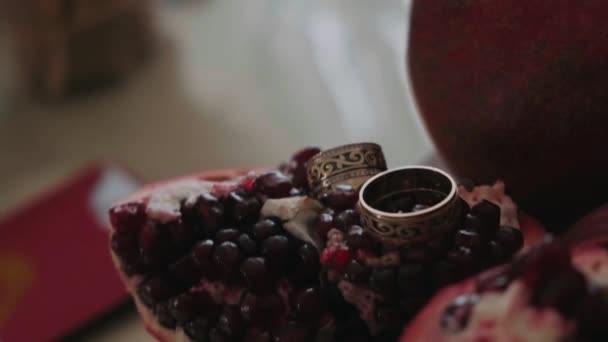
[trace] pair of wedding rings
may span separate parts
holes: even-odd
[[[307,163],[308,182],[313,196],[320,196],[326,192],[331,192],[338,184],[348,184],[359,190],[358,209],[363,227],[374,237],[386,245],[395,247],[420,244],[443,236],[454,226],[460,214],[460,203],[455,180],[447,173],[439,169],[426,166],[405,166],[388,170],[381,147],[373,143],[360,143],[341,146],[320,152]],[[424,205],[417,202],[423,201]]]

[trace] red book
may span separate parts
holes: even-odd
[[[43,341],[53,340],[62,337],[125,302],[128,298],[115,270],[109,254],[108,227],[108,208],[114,202],[138,189],[138,182],[121,168],[113,165],[103,165],[86,169],[31,203],[0,220],[0,342]]]

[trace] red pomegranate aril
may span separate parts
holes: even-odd
[[[402,328],[404,319],[403,315],[397,307],[387,305],[383,305],[376,308],[376,320],[381,327],[385,330],[399,330]]]
[[[357,225],[353,225],[348,228],[347,233],[345,237],[346,241],[350,248],[357,249],[363,248],[368,249],[372,247],[372,239],[369,235],[361,226]]]
[[[279,327],[278,331],[274,335],[273,342],[308,342],[312,341],[313,337],[312,331],[304,324],[300,322],[296,321],[289,321],[285,326]]]
[[[315,247],[309,244],[305,243],[298,248],[297,260],[296,265],[295,279],[299,284],[299,285],[317,282],[319,277],[320,267],[319,254]]]
[[[246,323],[240,313],[240,310],[238,306],[226,306],[220,315],[218,319],[218,329],[228,336],[232,338],[237,338],[242,335],[246,327]]]
[[[503,226],[505,225],[499,227],[498,231],[496,232],[495,241],[504,249],[507,254],[513,254],[523,247],[524,242],[524,238],[522,233],[519,229],[509,226]]]
[[[171,314],[176,320],[180,322],[184,322],[192,319],[195,314],[196,310],[196,305],[195,300],[191,294],[187,293],[184,293],[172,298],[168,300],[168,307]]]
[[[478,256],[473,249],[466,247],[458,246],[447,253],[447,259],[457,264],[463,271],[468,272],[472,270],[477,266],[478,262]]]
[[[234,242],[226,241],[219,245],[215,250],[213,254],[213,258],[216,264],[224,271],[228,271],[237,268],[241,261],[242,256],[238,247]]]
[[[237,241],[236,239],[237,244],[243,253],[247,256],[251,256],[256,254],[257,252],[257,243],[247,234],[243,233],[238,236]]]
[[[454,245],[459,246],[466,247],[475,250],[479,250],[482,244],[481,239],[476,231],[469,230],[458,230],[454,236]]]
[[[111,247],[114,252],[120,257],[124,259],[129,259],[137,254],[138,244],[137,239],[137,235],[133,235],[123,234],[116,232],[111,236]]]
[[[487,248],[487,252],[489,255],[491,260],[487,260],[491,263],[503,263],[508,262],[512,255],[512,254],[507,252],[501,244],[494,240],[489,242]]]
[[[580,299],[586,294],[587,284],[585,276],[575,269],[571,268],[558,274],[543,288],[536,289],[534,301],[539,307],[551,307],[555,308],[563,314],[568,317],[573,314]]]
[[[589,294],[583,298],[576,312],[577,333],[585,341],[595,342],[604,341],[606,336],[608,336],[608,324],[606,324],[606,317],[608,317],[608,294],[606,290],[594,289]]]
[[[293,185],[291,179],[279,171],[272,171],[258,177],[255,188],[260,193],[270,198],[277,198],[288,197],[291,189],[293,188]]]
[[[112,207],[109,212],[110,221],[115,231],[122,234],[131,234],[132,232],[136,233],[142,227],[146,220],[145,205],[141,202],[131,202]]]
[[[283,301],[278,295],[272,294],[261,296],[257,296],[250,293],[246,293],[240,303],[240,312],[243,318],[255,325],[261,326],[265,328],[271,328],[275,323],[276,325],[285,312]]]
[[[294,161],[298,164],[304,166],[310,159],[322,151],[317,147],[306,147],[299,150],[295,153],[292,155],[291,160]]]
[[[320,260],[323,265],[332,269],[340,271],[353,259],[353,254],[352,250],[348,249],[338,248],[333,249],[331,248],[325,248],[322,253]]]
[[[325,193],[320,196],[320,200],[324,205],[337,211],[341,211],[352,208],[354,207],[358,200],[358,192],[351,186],[347,184],[339,184],[334,187],[331,191]]]
[[[392,267],[377,267],[372,269],[369,282],[371,288],[376,292],[381,295],[386,296],[391,296],[396,293],[398,289],[397,280],[396,269]]]
[[[312,288],[308,288],[301,292],[298,296],[295,309],[297,319],[301,320],[301,321],[313,324],[313,325],[321,319],[323,314],[326,310],[326,304],[320,293],[318,289]]]
[[[199,264],[203,264],[211,260],[214,252],[215,244],[213,240],[208,239],[198,242],[193,249],[193,257],[195,261]]]
[[[154,306],[153,311],[159,322],[163,327],[170,329],[175,329],[177,322],[173,316],[170,312],[166,303],[159,303]]]
[[[371,269],[366,265],[360,263],[355,260],[351,260],[351,262],[347,264],[344,269],[343,274],[344,280],[348,281],[355,284],[363,284],[368,282],[371,274]]]
[[[497,229],[500,223],[501,211],[499,206],[485,199],[473,206],[470,211],[472,215],[479,217],[485,229],[488,229],[494,231]]]
[[[172,293],[172,287],[167,280],[159,277],[155,277],[144,280],[139,286],[137,291],[140,299],[146,306],[151,307],[160,302],[168,298]]]
[[[240,193],[237,189],[234,191],[230,192],[226,200],[226,211],[231,221],[237,225],[240,225],[253,223],[258,219],[261,206],[261,202],[255,197]]]
[[[398,268],[397,275],[397,282],[402,293],[413,295],[422,295],[427,293],[429,289],[426,283],[426,277],[423,266],[420,264],[403,264]]]
[[[242,264],[240,270],[247,287],[252,293],[259,294],[268,292],[272,288],[273,278],[269,271],[264,258],[260,257],[249,257]]]
[[[264,218],[258,222],[253,226],[252,230],[252,234],[255,239],[259,242],[261,242],[271,236],[276,235],[283,233],[282,225],[278,218]]]
[[[184,325],[184,329],[186,333],[193,341],[200,342],[204,342],[208,341],[209,336],[210,326],[209,322],[206,318],[202,317],[196,317],[196,318],[188,322]]]
[[[348,209],[341,212],[334,217],[334,221],[335,227],[343,231],[344,231],[351,226],[359,223],[359,216],[357,212],[353,209]]]
[[[281,260],[285,262],[290,252],[290,241],[286,236],[280,235],[269,236],[263,243],[262,248],[262,254],[266,256],[270,261],[276,262]]]
[[[194,226],[185,222],[181,220],[177,220],[168,224],[167,228],[172,240],[174,245],[180,248],[184,248],[190,246],[194,241],[196,237],[197,232]]]
[[[209,193],[202,193],[197,199],[192,209],[202,221],[204,229],[207,233],[204,237],[210,238],[221,225],[222,227],[224,220],[224,206],[218,198]]]
[[[148,221],[140,231],[138,240],[143,262],[150,267],[154,268],[164,264],[168,260],[171,248],[169,239],[165,235],[167,227],[150,221]]]
[[[223,242],[229,241],[236,242],[241,233],[238,229],[232,228],[225,228],[227,229],[222,229],[217,232],[215,236],[215,243],[220,244]]]
[[[327,234],[333,227],[334,229],[334,219],[333,215],[329,213],[324,212],[319,214],[315,223],[316,230],[320,238],[326,239],[327,238]]]
[[[201,271],[198,264],[194,260],[192,255],[188,254],[188,255],[182,257],[169,266],[169,273],[173,278],[177,280],[182,284],[187,287],[193,285],[199,281],[202,275]]]
[[[455,299],[444,311],[440,322],[441,326],[445,331],[453,333],[458,332],[465,328],[468,323],[474,305],[479,302],[479,296],[472,294],[470,295],[463,295]]]

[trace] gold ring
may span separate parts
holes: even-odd
[[[364,228],[374,237],[387,246],[401,246],[418,243],[442,237],[451,231],[458,221],[462,210],[457,191],[457,185],[453,178],[445,172],[436,168],[425,166],[405,166],[380,173],[369,179],[363,185],[359,194],[358,208]]]
[[[380,145],[373,143],[358,143],[340,146],[320,152],[307,163],[307,177],[310,188],[313,194],[317,196],[331,189],[338,184],[348,184],[357,189],[368,179],[374,175],[386,170],[386,161]]]

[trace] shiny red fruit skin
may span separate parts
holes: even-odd
[[[482,183],[491,183],[500,177],[509,185],[509,193],[526,211],[542,220],[550,230],[559,231],[602,202],[608,190],[608,159],[605,131],[608,126],[608,97],[604,96],[608,85],[608,34],[597,28],[605,26],[608,1],[538,0],[465,1],[441,0],[414,0],[412,10],[407,63],[416,101],[430,135],[449,166],[459,176],[465,176]],[[583,185],[584,180],[592,181],[592,185]]]

